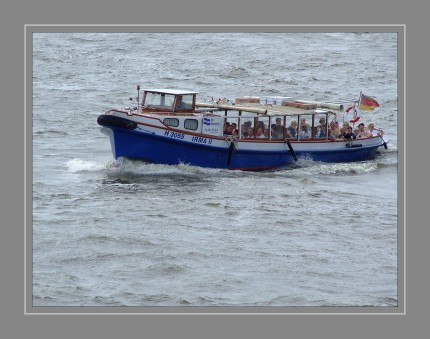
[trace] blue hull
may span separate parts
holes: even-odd
[[[307,158],[316,161],[336,163],[345,162],[355,162],[368,160],[374,156],[379,146],[373,146],[375,147],[349,148],[340,149],[329,151],[306,151],[300,152],[296,151],[298,158]]]
[[[133,130],[129,130],[113,127],[109,127],[113,132],[113,141],[111,140],[113,152],[115,158],[124,157],[142,160],[150,162],[170,165],[185,164],[202,167],[211,168],[239,169],[244,170],[261,170],[280,167],[290,164],[293,159],[291,154],[288,150],[282,151],[255,151],[237,150],[229,151],[229,148],[216,147],[207,145],[188,142]]]

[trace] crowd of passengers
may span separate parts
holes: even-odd
[[[258,121],[254,129],[250,120],[243,123],[241,130],[242,132],[241,138],[246,139],[252,139],[257,138],[268,139],[270,134],[272,139],[298,139],[308,139],[312,138],[312,128],[306,121],[305,117],[301,117],[299,129],[296,120],[292,120],[286,129],[282,123],[282,118],[278,117],[275,124],[267,127],[263,121]],[[382,136],[384,132],[380,129],[376,129],[373,123],[369,123],[366,129],[364,122],[359,124],[356,129],[352,127],[349,122],[344,122],[341,128],[338,122],[334,120],[330,123],[328,129],[326,123],[326,119],[323,117],[319,119],[319,124],[316,128],[316,133],[313,138],[325,138],[328,132],[327,138],[334,141],[337,140],[363,138],[375,136]],[[232,135],[239,138],[239,130],[236,123],[230,123],[226,121],[224,124],[224,135]]]

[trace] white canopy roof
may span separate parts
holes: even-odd
[[[143,89],[143,91],[150,92],[160,93],[176,95],[189,95],[198,94],[198,92],[194,91],[190,91],[171,89]]]

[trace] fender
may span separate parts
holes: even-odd
[[[232,158],[233,153],[235,149],[235,146],[234,141],[231,141],[228,149],[228,153],[227,166],[230,166]]]
[[[102,126],[115,127],[133,130],[136,129],[137,125],[135,122],[124,118],[110,115],[103,114],[97,117],[97,123]]]
[[[296,154],[289,140],[287,140],[286,143],[294,160],[295,161],[299,160],[298,159]]]

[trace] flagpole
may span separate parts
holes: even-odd
[[[362,95],[362,91],[360,91],[360,94],[358,104],[358,109],[360,107]]]
[[[360,110],[361,96],[362,98],[362,91],[360,91],[360,93],[358,103],[356,108],[354,108],[354,121],[357,117],[357,113],[358,111],[356,110]],[[355,127],[355,120],[353,123],[353,130]]]

